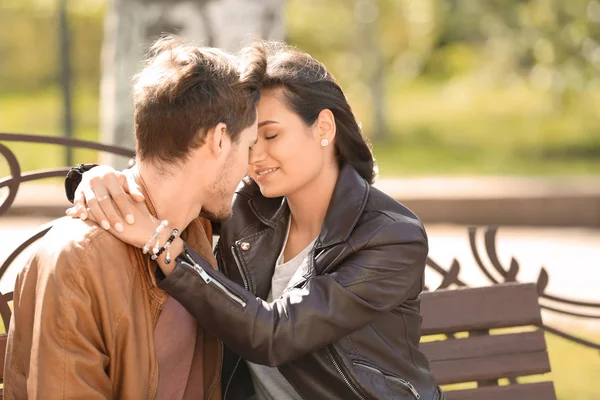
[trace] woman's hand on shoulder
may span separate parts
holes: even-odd
[[[109,166],[98,166],[82,174],[82,179],[75,193],[73,206],[66,211],[67,216],[84,220],[90,218],[107,230],[112,229],[121,234],[124,230],[124,219],[129,225],[135,222],[134,210],[135,203],[144,203],[144,197],[139,187],[135,182],[131,173],[127,170],[123,172],[116,170]]]

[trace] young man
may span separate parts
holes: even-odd
[[[17,278],[14,294],[14,308],[5,362],[4,399],[51,399],[55,398],[104,399],[220,399],[220,368],[222,348],[216,338],[203,331],[183,307],[156,286],[157,269],[149,254],[126,244],[92,222],[66,218],[57,223],[41,242],[39,248]],[[210,226],[200,215],[214,219],[227,218],[231,212],[231,199],[236,187],[246,172],[249,148],[257,139],[256,105],[259,99],[259,86],[266,67],[265,52],[256,49],[250,62],[243,62],[217,49],[197,48],[167,36],[154,43],[145,68],[136,78],[134,88],[134,112],[137,159],[131,174],[144,191],[145,205],[163,225],[164,232],[179,233],[208,259],[213,261]],[[112,200],[108,194],[88,201],[104,203]],[[156,245],[149,239],[149,248]]]

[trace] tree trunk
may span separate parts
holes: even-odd
[[[238,50],[244,42],[253,36],[269,39],[282,40],[284,35],[283,18],[283,0],[113,0],[105,22],[105,34],[102,52],[102,74],[100,94],[100,120],[101,142],[134,148],[132,89],[132,78],[141,68],[141,61],[150,44],[164,32],[175,33],[202,46],[218,47],[233,52]],[[127,167],[127,160],[121,157],[104,154],[100,162],[109,164],[121,169]]]
[[[371,93],[373,105],[373,128],[372,137],[373,141],[381,141],[385,139],[387,135],[387,126],[385,116],[385,108],[386,104],[385,97],[385,74],[386,72],[383,55],[380,46],[380,41],[378,36],[379,26],[379,15],[371,21],[364,21],[360,22],[361,30],[363,39],[363,54],[366,54],[371,64],[366,76]]]
[[[67,0],[61,0],[59,7],[59,17],[60,57],[60,83],[63,101],[63,122],[64,136],[67,138],[73,138],[72,97],[72,93],[71,46],[71,37],[67,14]],[[65,147],[66,157],[66,165],[73,165],[73,153],[71,147]]]

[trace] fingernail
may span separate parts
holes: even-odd
[[[66,210],[65,213],[66,215],[70,216],[74,213],[73,212],[72,208],[70,208]]]
[[[132,224],[134,223],[134,219],[133,215],[130,214],[126,216],[126,221],[128,224]]]
[[[109,230],[110,229],[110,225],[108,221],[104,220],[101,222],[101,226],[106,230]]]
[[[80,216],[80,219],[83,220],[87,219],[87,215],[86,213],[82,213]]]
[[[120,223],[116,223],[114,226],[116,231],[121,233],[122,232],[124,231],[124,228],[122,224]]]

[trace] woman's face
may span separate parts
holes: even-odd
[[[288,108],[282,100],[282,93],[278,90],[263,92],[258,107],[258,140],[250,149],[248,170],[251,176],[258,184],[263,195],[269,197],[289,196],[316,180],[326,166],[330,168],[330,163],[325,163],[329,152],[333,152],[333,143],[325,147],[321,146],[321,140],[325,135],[331,143],[332,136],[327,136],[327,126],[323,127],[318,121],[313,127],[307,126],[299,116]]]

